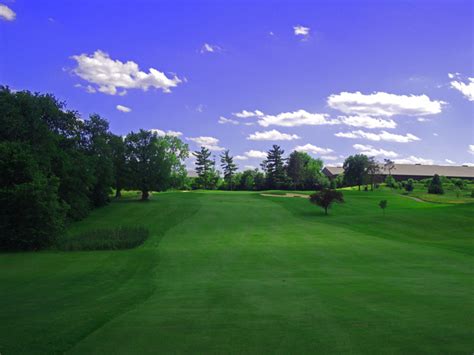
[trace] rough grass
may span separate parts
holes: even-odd
[[[140,225],[150,231],[150,237],[138,248],[116,251],[93,251],[81,253],[52,252],[0,254],[0,354],[37,353],[102,354],[159,353],[253,353],[448,354],[470,354],[474,346],[473,312],[474,288],[473,238],[474,204],[452,205],[414,201],[389,190],[371,192],[344,190],[345,203],[333,207],[328,217],[323,211],[302,198],[262,197],[259,192],[201,192],[156,194],[147,204],[127,198],[95,211],[86,219],[71,226],[68,233],[75,235],[98,229]],[[378,206],[380,199],[388,200],[385,218]]]
[[[116,250],[134,248],[142,244],[149,237],[149,230],[143,227],[119,227],[113,228],[92,229],[85,232],[58,239],[57,248],[64,251]]]

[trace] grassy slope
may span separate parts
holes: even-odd
[[[134,250],[112,252],[44,253],[0,255],[0,352],[7,354],[22,352],[121,353],[165,352],[224,353],[307,353],[311,352],[394,353],[471,353],[474,344],[472,320],[473,298],[472,228],[474,205],[446,205],[418,202],[387,191],[367,192],[345,191],[347,204],[334,207],[329,218],[302,198],[264,197],[250,193],[178,193],[162,194],[149,203],[123,202],[95,211],[90,218],[71,227],[71,234],[94,228],[137,224],[149,226],[152,235],[145,245]],[[383,198],[390,200],[385,219],[376,203]]]

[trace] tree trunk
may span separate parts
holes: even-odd
[[[141,200],[148,200],[149,196],[149,192],[146,190],[142,190],[142,196]]]
[[[325,215],[328,215],[328,209],[329,208],[325,207]]]
[[[358,189],[360,192],[361,188],[361,185],[358,185]]]
[[[121,198],[122,194],[121,196],[121,189],[116,189],[115,198]]]

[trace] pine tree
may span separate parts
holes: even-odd
[[[204,189],[214,189],[217,183],[218,177],[217,173],[215,169],[215,161],[211,159],[210,160],[211,154],[210,150],[204,147],[201,147],[200,151],[193,152],[193,154],[196,158],[196,172],[198,176],[197,182],[200,187]]]
[[[233,161],[233,157],[229,155],[229,150],[225,150],[223,154],[220,156],[221,166],[223,170],[224,174],[224,181],[226,182],[227,186],[230,190],[233,190],[233,179],[234,175],[237,170],[238,169],[236,165]]]
[[[286,159],[283,158],[284,151],[277,145],[273,145],[272,149],[267,152],[267,158],[262,163],[262,168],[266,173],[267,187],[273,189],[279,189],[285,187],[287,179],[285,168],[285,163]]]

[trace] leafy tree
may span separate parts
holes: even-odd
[[[366,171],[370,179],[371,188],[372,192],[374,189],[374,185],[376,181],[377,177],[380,173],[380,168],[379,164],[375,159],[374,157],[370,157],[369,159],[368,157]]]
[[[384,170],[387,170],[388,172],[388,176],[389,176],[393,175],[391,173],[394,168],[395,168],[395,164],[392,160],[388,159],[384,159]]]
[[[395,188],[396,186],[396,181],[393,177],[392,175],[387,175],[386,179],[385,180],[386,186],[391,188]]]
[[[265,189],[266,185],[266,179],[264,173],[260,171],[257,169],[255,169],[254,172],[254,189],[258,191],[263,190]]]
[[[465,189],[466,187],[466,181],[462,179],[451,179],[453,185],[461,190]]]
[[[267,187],[271,189],[279,189],[284,188],[287,182],[287,177],[286,173],[285,164],[286,159],[283,157],[284,151],[277,145],[273,145],[272,149],[267,152],[267,158],[263,161],[261,165],[266,174]]]
[[[379,202],[379,206],[382,210],[384,215],[385,215],[385,209],[387,208],[388,202],[387,200],[382,200]]]
[[[367,174],[367,169],[369,164],[369,160],[367,156],[362,154],[357,154],[353,156],[350,156],[345,160],[343,165],[344,173],[345,184],[350,185],[357,185],[360,192],[360,187],[364,184]]]
[[[188,182],[186,165],[184,163],[185,159],[189,157],[189,146],[176,136],[166,135],[162,137],[158,137],[158,143],[165,152],[165,155],[169,165],[171,166],[171,171],[169,185],[172,188],[177,189],[181,189],[185,188]]]
[[[131,132],[125,137],[126,152],[127,158],[130,169],[130,175],[129,188],[138,190],[142,192],[142,200],[148,200],[150,191],[161,191],[166,189],[169,185],[171,173],[171,162],[166,156],[166,152],[164,146],[159,143],[156,133],[141,129],[138,133]]]
[[[321,207],[325,210],[326,215],[328,214],[328,210],[333,203],[343,203],[344,201],[342,192],[336,190],[330,189],[324,189],[311,195],[310,196],[310,202]]]
[[[121,195],[121,191],[126,185],[127,187],[127,182],[130,177],[129,167],[127,163],[126,150],[124,139],[120,136],[110,134],[109,144],[111,151],[113,167],[113,180],[112,187],[115,188],[115,197],[120,199]]]
[[[305,180],[309,177],[307,173],[306,168],[311,158],[308,154],[303,152],[293,151],[290,155],[288,161],[287,170],[287,174],[291,181],[293,189],[303,189],[305,184]]]
[[[407,192],[410,192],[414,190],[414,180],[410,178],[410,179],[407,180],[407,182],[405,182],[404,187]]]
[[[223,170],[224,174],[224,180],[226,184],[228,189],[233,190],[233,179],[234,175],[237,170],[238,169],[236,165],[233,161],[233,157],[229,155],[229,150],[225,150],[221,156],[220,155],[221,166]]]
[[[66,209],[66,205],[60,201],[58,194],[58,179],[53,176],[46,176],[42,173],[34,156],[33,149],[26,145],[16,142],[1,142],[0,150],[0,250],[36,250],[51,245],[63,228]]]
[[[215,169],[215,161],[211,159],[211,152],[206,147],[201,147],[200,151],[193,152],[193,154],[196,158],[196,172],[198,176],[196,182],[200,188],[207,189],[215,189],[218,182],[219,177]]]
[[[433,194],[444,194],[443,184],[442,183],[440,178],[438,174],[435,174],[432,179],[428,187],[428,193]]]

